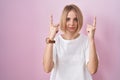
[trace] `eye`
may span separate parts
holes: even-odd
[[[69,21],[70,19],[71,18],[66,18],[66,21]]]
[[[78,19],[76,18],[74,18],[74,21],[78,21]]]

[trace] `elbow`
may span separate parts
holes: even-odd
[[[51,71],[50,67],[47,65],[43,64],[44,70],[46,73],[50,73]]]
[[[43,64],[44,70],[46,73],[50,73],[52,69],[52,66]]]
[[[88,71],[89,71],[91,75],[93,75],[97,72],[98,68],[98,61],[94,64],[89,64],[88,67]]]
[[[96,70],[94,70],[89,72],[91,73],[89,74],[93,75],[98,71]]]
[[[98,67],[94,67],[91,69],[89,69],[90,74],[93,75],[97,72]]]
[[[89,65],[88,70],[91,75],[93,75],[97,72],[98,66],[90,66]]]
[[[47,73],[50,73],[52,71],[49,69],[45,69],[43,70]]]

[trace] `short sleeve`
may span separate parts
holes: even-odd
[[[55,45],[54,43],[53,50],[53,61],[55,65],[56,63],[56,56],[57,50]]]
[[[56,55],[57,51],[55,44],[53,46],[53,57],[54,67],[51,72],[50,80],[55,80],[56,74],[56,59],[57,61],[56,57],[57,59]]]
[[[89,61],[89,44],[88,40],[86,40],[86,44],[85,47],[86,45],[85,50],[85,57],[86,65]]]
[[[85,55],[86,65],[89,61],[89,53],[90,55],[89,46],[89,41],[87,39],[86,44]],[[99,61],[98,51],[96,51],[96,53]]]
[[[56,41],[54,45],[53,46],[53,58],[54,66],[56,66],[57,60],[57,49],[58,41],[58,37],[55,37],[55,41]]]

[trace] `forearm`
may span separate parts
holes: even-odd
[[[46,46],[45,51],[43,59],[43,64],[45,72],[47,72],[47,73],[51,71],[53,67],[54,63],[53,62],[53,44],[46,44]]]
[[[88,67],[89,72],[92,74],[93,74],[97,71],[98,65],[98,59],[96,51],[95,42],[94,40],[89,40],[89,44],[90,42],[89,47],[89,53],[90,53],[89,57],[89,61],[87,65]]]
[[[57,33],[59,28],[58,29],[59,24],[55,25],[53,23],[53,17],[51,14],[50,22],[50,26],[49,39],[48,44],[46,44],[45,53],[44,54],[43,61],[44,69],[46,72],[50,72],[52,69],[54,65],[53,58],[53,43],[55,43],[54,39]],[[51,40],[52,40],[52,41],[51,42]]]

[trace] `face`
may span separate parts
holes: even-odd
[[[66,32],[69,33],[75,33],[77,29],[78,24],[78,20],[76,14],[72,9],[68,14],[66,20]]]

